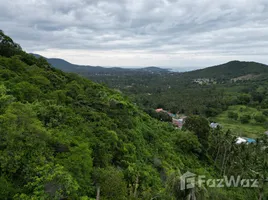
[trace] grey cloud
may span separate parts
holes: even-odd
[[[268,40],[267,30],[268,20],[268,2],[264,0],[191,0],[74,0],[28,0],[22,1],[18,0],[8,1],[0,0],[0,20],[1,28],[29,51],[40,51],[48,49],[86,49],[91,51],[100,50],[125,50],[130,51],[141,50],[153,53],[175,53],[179,52],[200,53],[212,53],[220,55],[230,54],[234,55],[248,55],[251,49],[253,53],[261,55],[268,51],[265,47]],[[256,51],[260,47],[262,52]]]

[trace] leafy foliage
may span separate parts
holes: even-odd
[[[249,123],[249,121],[251,118],[251,116],[246,114],[241,116],[240,117],[241,124],[242,123],[244,124]]]
[[[228,112],[228,117],[232,119],[237,120],[238,118],[238,114],[235,112],[232,111]]]

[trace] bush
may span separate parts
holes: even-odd
[[[265,110],[261,113],[265,116],[268,116],[268,110]]]
[[[205,111],[206,116],[209,117],[214,117],[218,115],[221,111],[220,109],[212,108],[207,108]]]
[[[250,115],[244,114],[246,115],[242,115],[240,118],[241,123],[246,124],[247,122],[248,124],[251,118]]]
[[[261,107],[264,109],[267,109],[268,107],[268,99],[266,99],[261,103]]]
[[[182,132],[178,135],[176,140],[175,141],[176,147],[185,153],[193,152],[194,153],[200,153],[202,151],[201,148],[201,144],[199,142],[198,137],[191,132],[187,131],[183,132]]]
[[[228,118],[236,120],[238,119],[238,114],[235,112],[231,111],[229,112],[228,113]]]
[[[238,104],[245,105],[249,103],[251,98],[252,97],[248,94],[240,94],[237,98],[237,100]]]
[[[264,123],[266,121],[266,117],[263,115],[256,115],[255,117],[254,115],[254,120],[259,123]]]
[[[198,116],[189,116],[191,117],[187,117],[182,129],[184,130],[188,130],[192,132],[197,136],[199,141],[202,145],[203,147],[207,148],[209,144],[208,143],[209,138],[210,130],[209,124],[206,118]]]

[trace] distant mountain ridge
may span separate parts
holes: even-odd
[[[187,76],[194,78],[214,78],[229,79],[247,75],[251,74],[254,75],[264,74],[268,73],[268,65],[262,64],[263,63],[252,62],[240,61],[234,60],[236,61],[231,61],[223,64],[201,69],[188,72],[185,72],[184,75]]]
[[[85,73],[99,73],[103,74],[110,73],[117,73],[136,71],[140,71],[154,73],[168,72],[170,70],[157,67],[149,66],[151,67],[139,68],[128,68],[112,67],[110,68],[97,66],[83,65],[79,65],[73,64],[63,59],[57,58],[47,58],[43,56],[36,54],[31,54],[38,58],[41,57],[45,58],[48,62],[49,63],[56,68],[66,72]]]
[[[202,78],[223,79],[233,79],[242,76],[251,75],[255,75],[268,74],[268,65],[256,62],[250,62],[234,60],[223,64],[218,65],[186,72],[172,72],[173,73],[181,73],[183,76],[191,78]],[[72,72],[81,74],[94,75],[119,75],[126,74],[130,75],[134,73],[149,73],[154,74],[154,73],[158,74],[171,72],[170,70],[171,69],[166,69],[152,66],[143,68],[130,68],[112,67],[110,68],[98,66],[83,65],[79,65],[73,64],[63,59],[57,58],[47,58],[37,54],[31,54],[37,57],[42,57],[46,59],[50,64],[56,68],[66,72]]]

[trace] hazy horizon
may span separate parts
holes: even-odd
[[[103,66],[105,65],[93,65],[89,63],[83,64],[85,63],[80,64],[78,63],[74,63],[67,59],[65,59],[58,57],[48,57],[37,53],[33,53],[33,54],[37,54],[45,57],[49,59],[61,59],[75,65],[88,66],[96,67],[100,67],[111,68],[116,67],[130,69],[136,69],[150,67],[155,67],[165,69],[169,69],[169,71],[178,72],[183,72],[190,71],[207,68],[207,67],[211,67],[219,65],[232,61],[238,61],[255,62],[265,64],[267,65],[268,64],[252,60],[239,60],[235,59],[220,63],[216,63],[212,65],[206,66],[154,66],[156,65],[148,66],[124,66],[120,65],[116,66],[110,65]]]

